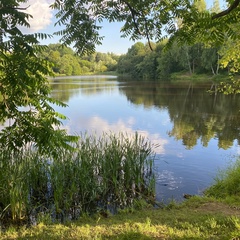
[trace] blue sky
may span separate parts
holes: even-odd
[[[102,45],[100,45],[96,46],[96,51],[108,53],[106,52],[112,52],[118,54],[122,54],[127,52],[128,48],[130,48],[134,43],[134,41],[132,41],[126,38],[121,38],[121,34],[120,32],[121,28],[123,25],[123,23],[117,22],[113,23],[109,23],[105,21],[100,24],[98,24],[102,26],[102,28],[100,31],[100,35],[105,37],[104,38],[103,42],[102,40]],[[55,28],[53,23],[47,27],[43,30],[40,31],[44,32],[43,31],[51,33],[55,31],[56,31],[56,26]],[[50,39],[45,42],[46,43],[53,43],[58,42],[59,38],[58,37],[54,37],[54,39]]]
[[[31,28],[24,31],[29,32],[42,32],[51,34],[59,29],[54,26],[55,19],[52,11],[48,6],[55,0],[29,0],[24,6],[29,6],[27,11],[34,17],[30,22]],[[128,49],[135,43],[128,39],[119,37],[121,36],[120,30],[123,24],[118,22],[114,23],[109,23],[105,20],[102,24],[101,22],[102,28],[100,31],[100,35],[105,37],[103,41],[102,40],[102,45],[96,46],[96,50],[100,52],[112,52],[117,54],[121,54],[126,53]],[[44,44],[55,43],[59,41],[59,37],[54,37],[43,42]],[[206,0],[208,7],[212,6],[214,0]],[[221,5],[224,5],[224,0],[220,0]],[[143,42],[147,42],[144,39]]]

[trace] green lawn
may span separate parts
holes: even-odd
[[[237,206],[225,204],[209,198],[204,198],[194,197],[180,204],[171,203],[163,208],[159,209],[147,208],[140,210],[129,209],[114,215],[103,216],[99,213],[94,216],[90,217],[85,216],[74,222],[67,222],[63,224],[57,223],[54,224],[50,223],[48,216],[43,216],[41,221],[36,226],[28,228],[25,226],[18,228],[11,226],[6,229],[3,229],[0,235],[0,239],[74,239],[131,239],[141,240],[146,239],[196,239],[240,239],[240,211]]]

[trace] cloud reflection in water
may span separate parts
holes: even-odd
[[[157,185],[166,187],[170,190],[174,190],[179,188],[181,186],[183,178],[181,177],[176,177],[174,176],[174,172],[166,170],[164,170],[157,173],[156,174],[156,183]]]
[[[124,133],[128,135],[129,137],[134,136],[137,131],[143,138],[150,140],[151,143],[155,146],[157,147],[152,150],[157,154],[165,154],[165,145],[169,144],[168,143],[168,140],[161,137],[160,134],[156,133],[152,134],[145,130],[141,130],[141,131],[134,130],[135,119],[132,117],[128,118],[125,122],[123,119],[117,119],[119,120],[113,123],[110,123],[106,120],[101,118],[98,116],[87,117],[81,116],[77,120],[72,118],[64,127],[70,134],[79,134],[86,131],[87,128],[87,134],[94,134],[98,136],[102,135],[104,133],[108,133],[110,132],[116,134],[120,133]]]

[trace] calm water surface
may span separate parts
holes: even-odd
[[[166,201],[170,199],[182,200],[183,194],[201,194],[203,190],[211,184],[218,170],[224,168],[240,154],[240,96],[209,95],[206,91],[211,87],[206,85],[178,84],[165,84],[150,82],[130,81],[119,81],[115,76],[82,76],[80,77],[72,77],[56,78],[51,80],[53,92],[52,96],[68,104],[67,108],[54,107],[56,110],[66,115],[69,119],[63,122],[65,127],[70,134],[79,134],[86,131],[90,133],[99,134],[103,132],[123,132],[130,135],[138,132],[160,146],[155,149],[156,155],[155,165],[156,175],[156,189],[157,199]]]

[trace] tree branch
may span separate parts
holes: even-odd
[[[3,9],[17,10],[27,10],[30,6],[30,5],[26,7],[4,7]],[[0,9],[2,9],[1,7]]]
[[[240,3],[240,0],[235,0],[229,8],[221,12],[216,14],[213,16],[212,15],[212,19],[214,19],[222,17],[228,14],[232,11],[237,8]]]
[[[14,8],[12,9],[19,10],[27,10],[30,6],[30,5],[26,7],[20,7]]]
[[[134,9],[132,7],[127,1],[123,0],[122,0],[127,6],[129,9],[131,13],[134,25],[137,31],[140,35],[143,35],[140,30],[136,21],[136,15],[139,15],[139,13]]]
[[[136,20],[136,15],[142,15],[134,9],[126,0],[122,0],[127,6],[129,9],[131,13],[134,25],[136,29],[139,34],[144,36],[144,35],[140,30],[138,26],[138,24]],[[148,43],[149,46],[152,51],[153,51],[153,49],[151,45],[149,36],[148,31],[146,18],[144,16],[145,26],[146,32],[146,36]]]

